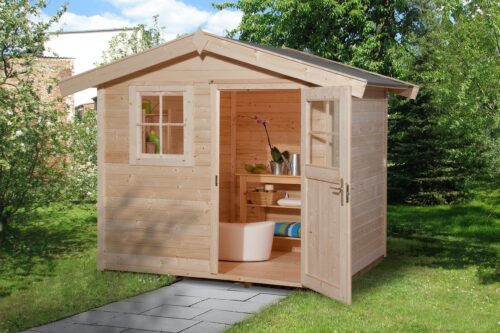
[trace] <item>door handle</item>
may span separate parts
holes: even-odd
[[[330,186],[330,189],[333,190],[334,190],[331,194],[340,195],[340,202],[342,207],[344,204],[344,183],[342,177],[340,180],[340,187],[338,187]]]

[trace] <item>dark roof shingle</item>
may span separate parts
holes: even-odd
[[[357,77],[366,80],[368,86],[379,86],[403,89],[411,87],[411,86],[402,82],[367,71],[327,59],[293,49],[289,48],[277,48],[244,41],[236,40],[238,42],[249,45],[255,48],[257,48],[301,61],[313,65],[345,74],[349,76]]]

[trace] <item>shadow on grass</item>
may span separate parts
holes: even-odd
[[[0,297],[5,297],[16,291],[28,288],[31,283],[52,275],[56,259],[73,256],[80,252],[95,246],[96,238],[96,220],[95,209],[93,205],[69,206],[65,207],[61,205],[38,211],[27,216],[24,220],[16,221],[11,227],[9,234],[0,245],[0,259],[1,263],[0,274]]]
[[[390,206],[388,214],[388,234],[394,241],[389,243],[389,255],[393,254],[407,257],[419,258],[418,263],[420,265],[450,269],[461,269],[473,266],[478,268],[477,273],[480,283],[488,283],[500,281],[500,261],[498,241],[500,237],[500,215],[498,211],[498,198],[494,197],[490,204],[474,202],[468,204],[430,207],[400,206]]]
[[[500,246],[497,242],[500,238],[500,202],[498,192],[484,199],[459,205],[437,206],[420,206],[388,205],[388,256],[383,262],[368,273],[363,275],[353,283],[353,288],[356,299],[368,294],[373,290],[383,286],[391,281],[404,276],[408,268],[414,266],[437,267],[448,269],[465,269],[475,266],[478,283],[487,284],[500,281]]]

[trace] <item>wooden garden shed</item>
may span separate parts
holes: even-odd
[[[59,83],[62,93],[66,95],[91,87],[98,88],[98,269],[158,273],[309,288],[350,304],[352,278],[386,256],[386,199],[387,97],[390,92],[414,99],[419,89],[415,85],[287,48],[275,48],[228,39],[198,30],[193,34],[172,41],[146,51],[72,77]],[[274,236],[271,259],[259,262],[219,261],[219,222],[290,221],[301,222],[301,238]],[[268,128],[273,145],[301,155],[301,175],[247,174],[244,164],[267,163],[271,159],[265,133],[251,118],[256,115],[269,120]],[[301,198],[301,206],[256,205],[247,200],[247,191],[268,183]]]

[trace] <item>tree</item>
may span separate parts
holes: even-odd
[[[274,0],[238,0],[215,5],[217,9],[231,8],[241,10],[243,15],[241,24],[234,30],[229,32],[229,37],[237,37],[242,40],[278,47],[284,46],[309,52],[319,56],[389,75],[401,76],[406,67],[400,66],[401,58],[407,55],[409,47],[407,37],[412,31],[417,30],[420,14],[420,8],[409,1],[392,1],[374,0],[368,1],[352,0],[334,1],[328,0],[306,1]]]
[[[0,58],[0,231],[0,236],[5,235],[10,223],[21,213],[46,203],[58,195],[64,174],[65,133],[62,118],[64,113],[58,100],[46,101],[40,98],[40,92],[36,87],[36,79],[32,72],[36,55],[42,53],[44,42],[48,39],[47,29],[59,19],[66,8],[61,8],[54,17],[45,22],[40,18],[41,11],[45,6],[45,1],[13,0],[3,0],[0,5],[0,49],[2,50]],[[52,85],[46,88],[50,90]]]
[[[97,198],[96,194],[97,188],[97,118],[94,109],[85,109],[82,114],[75,117],[69,126],[68,151],[67,182],[65,189],[65,198],[75,201],[82,202],[95,202]]]
[[[389,147],[389,198],[416,203],[448,203],[465,198],[470,190],[480,184],[482,189],[486,186],[499,188],[500,153],[498,100],[500,92],[497,81],[500,75],[498,30],[499,8],[488,1],[472,1],[465,4],[461,1],[448,1],[441,3],[436,1],[434,10],[426,13],[427,33],[420,37],[418,43],[419,47],[411,66],[411,77],[422,83],[420,95],[416,102],[411,102],[392,99],[391,104]]]
[[[108,49],[103,52],[102,57],[102,61],[98,65],[103,65],[120,59],[127,56],[141,52],[158,45],[164,42],[161,36],[162,31],[164,28],[158,26],[158,15],[153,16],[153,23],[150,28],[143,24],[140,24],[133,28],[131,32],[122,32],[110,39]]]
[[[496,188],[500,187],[500,114],[499,110],[500,92],[498,81],[500,74],[500,8],[497,1],[484,0],[456,1],[445,1],[434,15],[436,22],[433,29],[421,41],[422,48],[432,55],[432,62],[429,62],[424,72],[427,87],[434,97],[434,105],[446,115],[439,123],[440,130],[445,133],[453,133],[453,147],[449,153],[468,173],[467,182],[476,182],[489,183]]]

